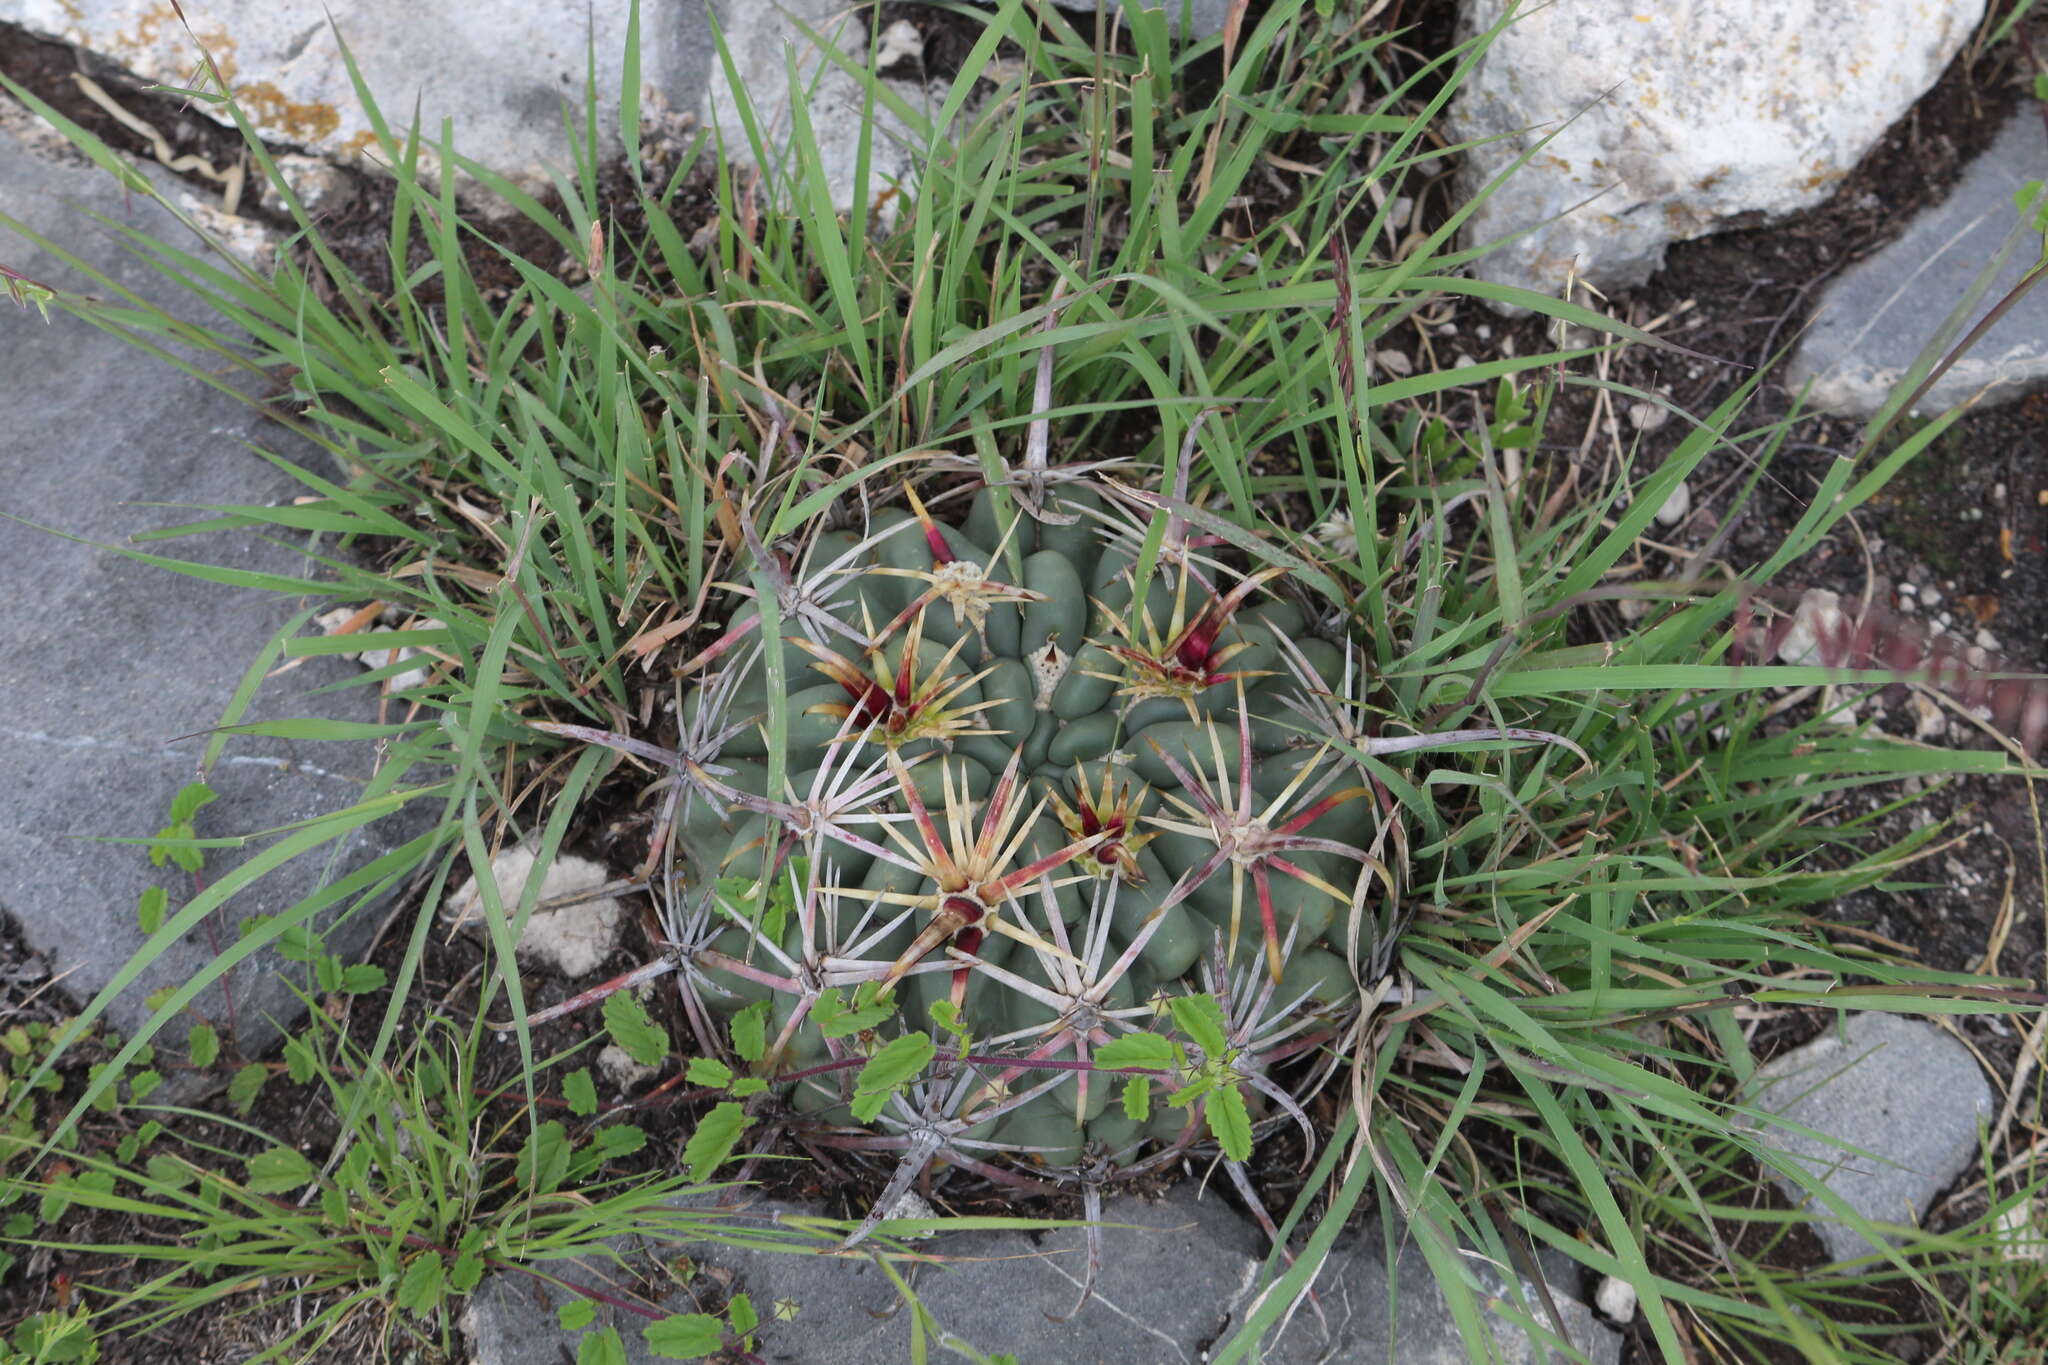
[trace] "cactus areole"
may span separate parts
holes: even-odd
[[[1328,1075],[1331,1044],[1356,1017],[1359,976],[1384,971],[1385,949],[1371,937],[1396,889],[1376,850],[1384,813],[1330,707],[1353,677],[1339,644],[1313,637],[1310,616],[1279,569],[1240,570],[1185,537],[1168,536],[1141,588],[1135,581],[1147,524],[1102,488],[1063,484],[1035,520],[984,488],[959,526],[938,521],[914,493],[856,525],[800,537],[754,559],[778,607],[779,629],[764,632],[754,591],[736,589],[719,638],[685,665],[684,740],[670,805],[677,869],[697,889],[670,907],[671,956],[703,1048],[734,1057],[771,1085],[756,1105],[785,1105],[856,1146],[863,1135],[897,1150],[1039,1183],[1146,1169],[1205,1135],[1204,1106],[1227,1105],[1251,1133],[1262,1120],[1306,1122],[1271,1066],[1304,1088]],[[915,1032],[935,1040],[924,1069],[878,1094],[869,1061]],[[1219,1027],[1198,1045],[1174,1003],[1201,995]],[[1122,1063],[1146,1034],[1151,1066]],[[1128,1093],[1133,1076],[1158,1083],[1152,1095]]]

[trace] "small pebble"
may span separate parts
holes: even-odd
[[[1673,527],[1685,520],[1692,508],[1692,498],[1687,481],[1681,480],[1672,490],[1664,503],[1655,514],[1655,520],[1664,526]]]
[[[657,1075],[658,1068],[640,1063],[617,1044],[608,1044],[600,1053],[597,1059],[598,1070],[621,1091],[630,1091]]]
[[[886,69],[902,61],[921,61],[924,51],[924,39],[915,25],[904,19],[898,19],[884,29],[874,64],[878,70]]]
[[[1610,1275],[1602,1279],[1596,1291],[1596,1305],[1601,1314],[1613,1323],[1626,1325],[1634,1319],[1637,1303],[1637,1293],[1633,1286],[1618,1277]]]

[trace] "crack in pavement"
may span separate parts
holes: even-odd
[[[19,741],[72,749],[101,749],[167,764],[189,764],[192,755],[166,752],[149,746],[88,736],[64,736],[0,726],[0,740]],[[362,785],[365,779],[359,776],[332,771],[294,759],[248,755],[221,755],[215,763],[239,767],[254,766],[281,773],[300,775]]]
[[[1189,1358],[1173,1338],[1124,1309],[1098,1289],[1092,1296],[1092,1301],[1103,1305],[1139,1329],[1161,1340],[1172,1350],[1176,1358],[1187,1365]],[[1038,1259],[1044,1266],[1060,1276],[1078,1290],[1084,1281],[1070,1274],[1049,1258],[1041,1255]]]

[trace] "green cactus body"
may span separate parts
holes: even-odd
[[[829,933],[807,947],[792,915],[778,942],[791,959],[857,956],[892,982],[898,1013],[873,1031],[883,1041],[907,1029],[929,1030],[947,1052],[937,1007],[957,1002],[974,1048],[1018,1058],[1065,1035],[1068,1061],[1128,1026],[1148,1000],[1202,989],[1191,974],[1231,928],[1234,872],[1243,876],[1232,968],[1275,971],[1274,999],[1317,1013],[1355,1008],[1358,992],[1347,965],[1353,892],[1366,873],[1360,859],[1307,849],[1285,855],[1339,895],[1265,867],[1284,963],[1267,943],[1250,868],[1217,853],[1221,838],[1182,773],[1208,788],[1229,820],[1265,821],[1275,801],[1293,811],[1339,796],[1304,832],[1365,849],[1375,828],[1356,773],[1286,701],[1339,689],[1343,654],[1309,634],[1309,613],[1202,560],[1201,578],[1182,585],[1179,552],[1158,555],[1141,606],[1132,604],[1133,539],[1105,549],[1106,501],[1093,490],[1056,484],[1050,508],[1073,522],[1003,524],[996,495],[981,490],[958,528],[926,520],[922,505],[876,511],[866,530],[825,532],[803,562],[814,576],[874,535],[889,532],[810,587],[856,638],[879,633],[872,650],[839,633],[778,642],[787,700],[771,701],[758,660],[735,690],[721,724],[782,708],[786,791],[767,793],[768,725],[748,726],[715,756],[732,790],[797,802],[888,759],[891,782],[874,796],[861,835],[919,865],[908,868],[824,836],[790,837],[790,816],[745,815],[693,797],[682,833],[725,876],[756,876],[769,846],[807,854]],[[1181,1135],[1189,1120],[1154,1087],[1152,1115],[1141,1121],[1122,1112],[1123,1078],[1078,1073],[1035,1101],[967,1130],[970,1136],[1044,1149],[1033,1164],[1072,1167],[1085,1148],[1125,1155]],[[717,1015],[772,998],[779,1030],[796,997],[712,964],[696,972]],[[836,1074],[793,1086],[790,1105],[827,1123],[851,1124],[849,1080]],[[780,976],[785,972],[728,921],[707,946]],[[830,1055],[815,1023],[792,1030],[784,1070]],[[1063,998],[1108,982],[1084,1007],[1056,1009],[981,963]],[[1241,723],[1251,738],[1251,811],[1240,815]],[[1013,777],[999,829],[982,828],[1004,775]],[[1011,1094],[1052,1074],[1026,1068],[1005,1082]],[[699,734],[711,727],[692,696],[681,718]],[[748,667],[752,646],[730,650],[730,667]],[[907,680],[901,670],[911,639],[919,643]],[[947,958],[948,945],[969,951],[979,963]],[[967,1113],[1003,1089],[976,1090]],[[1341,772],[1318,790],[1325,764]]]

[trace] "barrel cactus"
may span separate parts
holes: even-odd
[[[1365,756],[1454,740],[1538,737],[1491,731],[1388,738],[1372,733],[1354,650],[1319,630],[1319,613],[1278,565],[1253,566],[1217,538],[1189,534],[1189,501],[1079,478],[1035,499],[982,488],[955,518],[938,516],[908,487],[900,501],[770,547],[740,518],[755,567],[711,644],[687,662],[676,751],[564,724],[542,727],[658,759],[671,767],[663,839],[672,846],[667,956],[629,979],[674,973],[701,1047],[750,1068],[763,1104],[845,1146],[900,1150],[899,1190],[936,1156],[1015,1184],[1103,1180],[1155,1168],[1211,1137],[1240,1158],[1261,1123],[1308,1123],[1299,1097],[1331,1072],[1365,986],[1383,980],[1402,913],[1389,795],[1367,777]],[[1146,553],[1156,513],[1165,531]]]

